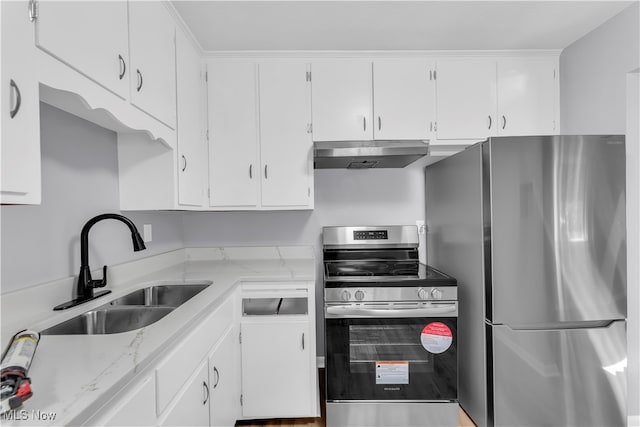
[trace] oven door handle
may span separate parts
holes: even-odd
[[[395,318],[412,317],[434,317],[440,315],[457,316],[458,313],[457,302],[440,304],[425,307],[413,308],[373,308],[351,305],[326,306],[325,311],[325,318],[368,318],[383,317],[387,318],[391,317]]]

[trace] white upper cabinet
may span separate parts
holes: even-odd
[[[435,94],[434,65],[427,60],[413,59],[394,59],[392,60],[377,60],[372,63],[363,61],[334,61],[318,62],[313,64],[312,84],[313,122],[313,141],[363,140],[404,140],[429,139],[435,118]]]
[[[310,117],[310,96],[307,78],[307,64],[294,62],[273,62],[258,64],[246,61],[212,61],[208,63],[209,168],[210,207],[223,210],[256,209],[313,209],[313,154],[311,137],[309,133]]]
[[[372,63],[368,61],[334,61],[314,62],[312,68],[312,101],[313,123],[313,140],[317,141],[354,140],[373,140],[372,105]]]
[[[496,60],[480,58],[458,58],[440,60],[437,64],[437,139],[482,139],[492,135],[496,128]]]
[[[557,133],[559,128],[557,112],[558,108],[556,71],[557,57],[542,56],[538,57],[502,58],[455,58],[439,60],[437,64],[437,140],[471,139],[477,140],[492,136],[544,135]]]
[[[261,172],[262,207],[313,207],[313,144],[309,126],[311,122],[310,85],[306,78],[309,67],[307,63],[273,62],[259,64],[259,91]]]
[[[0,192],[0,202],[4,204],[41,204],[41,177],[39,101],[37,70],[33,67],[35,50],[33,23],[29,21],[28,1],[1,1],[0,5],[1,11],[1,86],[1,130],[0,159],[1,163]]]
[[[538,58],[509,58],[499,59],[497,63],[497,82],[498,134],[511,136],[528,135],[544,135],[557,134],[556,117],[556,69],[557,59],[548,57]]]
[[[259,190],[260,168],[258,152],[258,143],[256,65],[250,62],[227,62],[222,61],[208,64],[209,146],[210,207],[255,208],[259,200]]]
[[[378,60],[373,62],[374,134],[374,139],[402,140],[429,139],[435,116],[435,81],[433,77],[434,64],[426,60],[395,60]]]
[[[208,176],[208,153],[206,139],[206,118],[204,112],[206,112],[206,87],[202,70],[199,53],[181,30],[176,32],[177,112],[178,180],[178,205],[201,207],[205,205]]]
[[[161,2],[145,1],[130,1],[129,6],[130,72],[130,91],[132,104],[154,117],[168,126],[175,129],[176,119],[176,79],[175,46],[175,24],[165,5]]]
[[[129,77],[132,70],[129,63],[128,26],[128,10],[126,1],[41,1],[37,3],[38,17],[36,21],[36,42],[40,48],[124,99],[129,97]]]

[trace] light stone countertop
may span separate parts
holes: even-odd
[[[34,394],[20,409],[25,410],[29,419],[20,421],[2,421],[2,425],[77,425],[87,421],[135,376],[168,351],[187,332],[196,326],[231,294],[240,282],[263,281],[315,281],[316,268],[312,250],[303,246],[299,252],[290,247],[286,252],[274,248],[263,248],[265,252],[255,252],[257,248],[234,248],[231,255],[223,249],[185,250],[184,262],[140,276],[134,281],[116,286],[112,294],[63,312],[50,312],[45,320],[24,326],[39,331],[122,296],[134,290],[163,282],[186,282],[210,280],[213,284],[160,320],[146,327],[128,332],[106,335],[42,335],[29,372]],[[36,411],[43,413],[55,413],[55,419],[37,421]],[[296,255],[296,253],[311,254],[310,258],[287,258]]]

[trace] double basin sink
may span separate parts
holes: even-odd
[[[122,297],[113,300],[108,303],[79,315],[45,330],[41,331],[41,335],[81,335],[112,334],[130,331],[151,325],[177,308],[211,285],[210,281],[188,284],[165,284],[152,286],[136,290]]]

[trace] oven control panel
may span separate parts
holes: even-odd
[[[355,287],[351,288],[325,288],[325,302],[364,302],[387,301],[457,301],[457,286],[447,286],[445,287],[373,287],[359,288]]]
[[[387,230],[353,230],[353,240],[388,240],[388,234]]]

